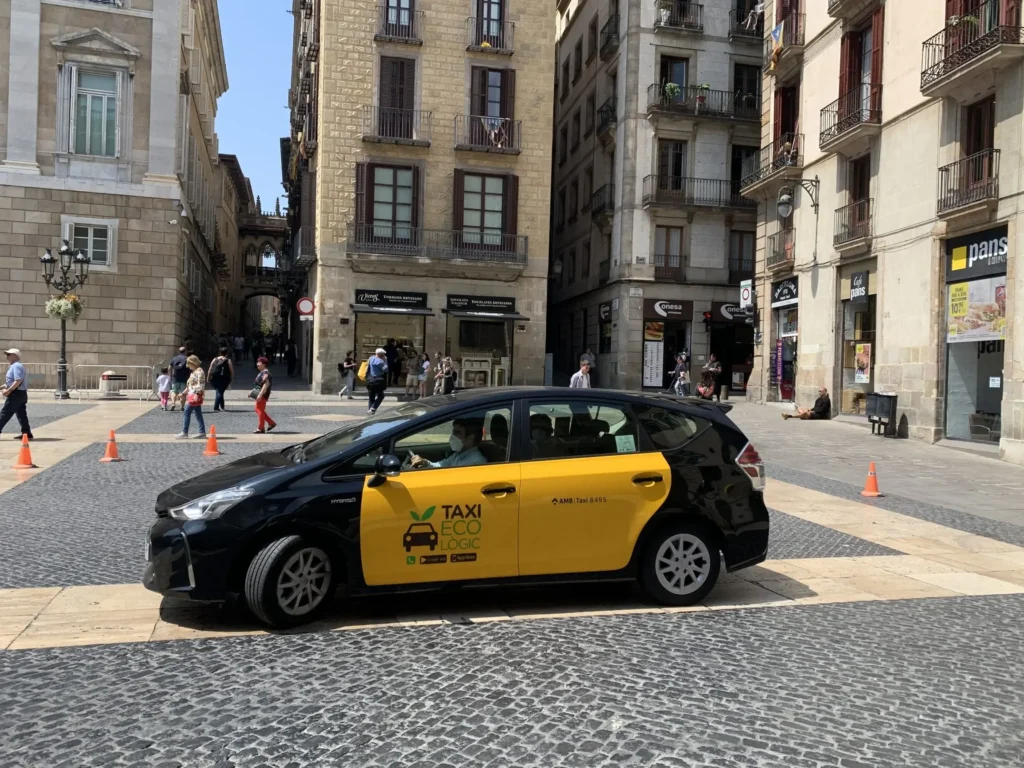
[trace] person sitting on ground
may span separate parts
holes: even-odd
[[[783,413],[781,417],[785,420],[793,418],[804,420],[830,420],[832,407],[827,389],[824,387],[819,388],[819,395],[812,409],[797,408],[797,413],[793,414]]]
[[[483,438],[484,421],[480,418],[455,418],[449,443],[453,452],[447,457],[437,462],[433,462],[415,454],[410,456],[411,467],[419,469],[428,467],[437,468],[481,465],[487,463],[487,459],[481,451],[479,445]]]

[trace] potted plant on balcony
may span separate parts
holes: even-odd
[[[672,104],[678,102],[681,92],[681,88],[679,84],[669,81],[664,84],[663,89],[664,100],[666,104]]]
[[[711,88],[709,83],[700,83],[695,86],[696,98],[697,104],[705,104],[707,96]]]
[[[659,12],[661,25],[668,25],[670,20],[675,0],[659,0]]]

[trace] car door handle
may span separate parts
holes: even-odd
[[[663,477],[659,474],[654,474],[650,475],[638,475],[633,478],[632,482],[637,485],[651,486],[657,483],[663,482]]]
[[[488,496],[497,495],[503,495],[515,493],[517,489],[513,486],[501,486],[497,487],[486,487],[481,489],[481,493]]]

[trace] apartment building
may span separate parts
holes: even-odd
[[[554,163],[550,349],[560,372],[572,373],[584,349],[596,353],[599,386],[633,389],[666,387],[678,352],[687,350],[698,368],[712,352],[724,362],[720,384],[744,390],[751,368],[753,331],[737,308],[740,281],[753,278],[757,202],[740,194],[741,164],[758,150],[760,138],[762,25],[752,0],[633,2],[626,0],[563,0],[559,2]]]
[[[337,365],[351,349],[363,360],[391,338],[407,352],[449,353],[461,371],[461,386],[540,383],[543,379],[546,298],[555,12],[547,0],[385,0],[378,4],[298,0],[294,3],[296,52],[291,100],[293,130],[284,159],[295,263],[310,264],[307,285],[316,306],[309,336],[314,392],[338,391]]]
[[[826,3],[787,0],[766,5],[765,94],[761,149],[744,170],[742,193],[760,201],[756,289],[758,341],[750,397],[810,404],[821,385],[831,389],[836,412],[864,416],[872,393],[894,393],[898,398],[898,434],[934,442],[943,437],[985,444],[1008,460],[1024,464],[1024,341],[1019,330],[1021,279],[1014,266],[1021,224],[1024,63],[1024,23],[1016,0],[921,0],[912,4],[880,0],[830,0]]]
[[[69,364],[119,363],[156,364],[187,337],[199,346],[213,329],[234,324],[221,310],[231,305],[234,289],[221,284],[228,255],[218,248],[218,215],[223,188],[218,167],[218,140],[214,129],[218,99],[228,86],[216,0],[9,0],[0,4],[0,58],[8,70],[0,80],[0,257],[0,334],[7,346],[19,346],[26,361],[56,362],[60,335],[59,322],[46,316],[43,305],[49,293],[38,260],[46,247],[56,252],[64,238],[92,259],[88,282],[79,292],[86,309],[77,324],[68,324]]]

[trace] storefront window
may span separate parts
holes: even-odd
[[[795,384],[797,372],[798,332],[798,307],[799,285],[797,277],[791,277],[772,283],[771,306],[774,316],[774,326],[775,338],[772,346],[769,366],[769,381],[778,400],[784,402],[792,402],[795,397]]]
[[[470,389],[493,386],[506,386],[512,383],[513,340],[516,324],[529,320],[516,311],[516,303],[514,297],[449,295],[447,299],[447,333],[446,354],[452,358],[459,372],[458,388]]]
[[[850,274],[843,279],[842,312],[842,370],[840,411],[847,414],[866,414],[867,394],[875,391],[874,364],[877,352],[876,335],[876,297],[870,293],[871,267]]]

